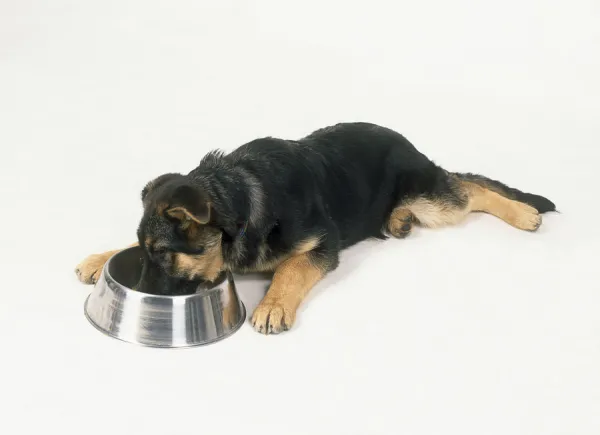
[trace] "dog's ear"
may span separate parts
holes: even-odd
[[[211,204],[207,197],[196,186],[185,184],[179,186],[173,191],[169,200],[169,206],[165,213],[172,218],[176,219],[184,223],[189,223],[193,222],[204,225],[209,223],[211,219]]]
[[[142,191],[141,196],[142,201],[146,201],[145,200],[149,193],[153,191],[163,185],[169,181],[184,177],[180,174],[176,173],[168,173],[160,176],[149,182],[145,186]]]
[[[197,210],[193,212],[182,206],[178,206],[170,208],[166,210],[166,214],[172,218],[179,220],[183,222],[188,221],[192,221],[198,224],[206,224],[210,222],[210,203],[206,203],[202,210]]]

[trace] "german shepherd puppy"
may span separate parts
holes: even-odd
[[[458,223],[470,212],[487,212],[522,230],[536,231],[542,222],[541,213],[555,211],[555,205],[545,197],[520,191],[480,175],[448,172],[432,162],[399,133],[383,127],[367,123],[344,123],[321,129],[300,140],[285,140],[269,137],[252,141],[227,154],[215,150],[205,156],[197,168],[186,174],[165,174],[148,183],[141,193],[144,211],[138,231],[138,242],[144,252],[146,265],[138,289],[161,288],[163,294],[180,294],[195,290],[199,280],[216,281],[224,271],[236,272],[275,271],[268,293],[253,313],[252,324],[258,332],[269,334],[289,329],[294,322],[297,309],[311,288],[328,273],[338,266],[340,251],[367,238],[407,237],[415,223],[428,228]],[[117,251],[87,257],[75,270],[83,283],[94,283],[99,277],[103,264]],[[159,287],[148,285],[150,281],[160,281]]]

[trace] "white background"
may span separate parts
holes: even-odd
[[[6,434],[58,433],[63,434],[407,434],[590,435],[600,433],[600,286],[598,282],[598,162],[600,139],[600,3],[596,1],[508,0],[497,2],[459,0],[250,2],[214,1],[4,1],[0,3],[0,165],[2,299],[0,303],[0,432]],[[259,336],[247,322],[232,338],[207,347],[175,351],[142,348],[105,337],[88,324],[81,308],[90,288],[79,284],[72,270],[85,255],[133,243],[141,208],[139,196],[143,184],[163,172],[192,170],[208,149],[232,149],[254,138],[269,135],[295,139],[332,123],[357,120],[379,123],[402,132],[422,151],[450,171],[477,171],[522,189],[549,196],[563,213],[546,216],[538,234],[521,232],[488,215],[473,215],[461,226],[437,230],[417,229],[406,241],[366,242],[344,253],[341,267],[318,286],[301,309],[294,330],[278,336]],[[268,282],[247,277],[236,280],[242,297],[251,313]]]

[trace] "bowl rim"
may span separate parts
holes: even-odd
[[[130,294],[134,294],[138,297],[140,297],[175,300],[179,299],[182,300],[197,297],[203,297],[208,294],[219,290],[219,286],[226,280],[233,285],[235,290],[237,291],[233,277],[230,271],[224,271],[225,276],[224,280],[217,284],[213,287],[199,291],[195,293],[184,295],[176,295],[172,296],[168,295],[157,295],[155,294],[142,292],[128,287],[122,284],[111,275],[109,271],[109,266],[115,257],[124,252],[128,251],[141,250],[140,246],[133,246],[124,249],[112,255],[106,262],[103,267],[102,276],[99,278],[105,280],[118,286],[120,290]],[[87,304],[87,298],[86,300],[86,306]]]

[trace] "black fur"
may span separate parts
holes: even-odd
[[[232,271],[255,270],[259,264],[287,255],[302,241],[313,238],[320,240],[318,246],[310,253],[312,261],[326,272],[337,267],[339,251],[367,238],[384,238],[384,228],[392,210],[404,201],[419,197],[444,199],[458,206],[463,206],[466,199],[456,192],[456,177],[482,185],[507,197],[528,203],[543,213],[555,209],[554,204],[541,196],[525,193],[479,175],[467,174],[451,174],[433,163],[400,134],[389,129],[368,123],[345,123],[319,130],[300,140],[284,140],[269,137],[252,141],[230,153],[212,152],[201,161],[200,165],[186,176],[173,174],[163,176],[149,184],[142,195],[147,208],[140,229],[140,244],[149,235],[159,232],[171,250],[201,249],[202,239],[190,242],[178,229],[178,222],[156,215],[155,204],[168,203],[169,207],[181,205],[194,212],[209,202],[210,218],[208,226],[221,232],[221,243],[224,267]]]

